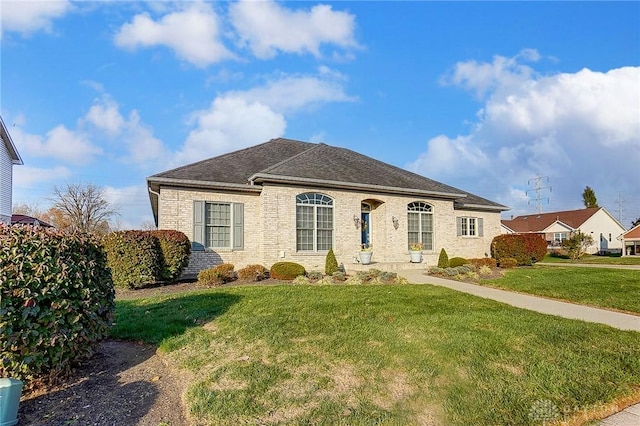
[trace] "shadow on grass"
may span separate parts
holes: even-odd
[[[191,328],[200,326],[223,314],[234,304],[240,300],[240,296],[219,292],[209,292],[163,298],[127,300],[116,301],[116,321],[111,330],[111,337],[121,339],[140,341],[157,344],[168,338],[179,336]]]

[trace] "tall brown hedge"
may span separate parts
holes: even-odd
[[[54,378],[69,373],[73,364],[90,356],[95,349],[97,342],[106,336],[113,320],[114,304],[114,290],[104,251],[95,237],[85,234],[72,234],[53,229],[28,226],[8,226],[0,224],[0,377],[14,377],[28,382],[38,378]]]
[[[491,246],[492,257],[496,259],[499,265],[501,259],[508,258],[515,258],[518,266],[526,266],[531,265],[542,260],[547,252],[547,243],[544,238],[536,234],[504,234],[495,237],[492,241]]]

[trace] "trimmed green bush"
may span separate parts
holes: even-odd
[[[179,278],[189,261],[191,250],[191,243],[186,235],[181,232],[173,230],[156,230],[152,231],[146,231],[158,239],[162,257],[161,261],[160,280],[172,282]]]
[[[162,267],[162,253],[159,240],[152,234],[146,231],[117,231],[106,235],[103,240],[104,247],[107,254],[107,264],[111,271],[113,282],[116,287],[127,288],[140,288],[146,284],[158,282]]]
[[[234,271],[234,264],[224,263],[223,264],[217,265],[211,268],[200,271],[197,276],[199,285],[210,286],[218,286],[231,281],[235,280],[237,276]]]
[[[443,247],[439,255],[438,264],[437,266],[440,268],[445,268],[449,267],[449,259],[445,249]]]
[[[470,263],[468,260],[461,257],[454,257],[450,259],[449,260],[449,267],[453,267],[452,268],[465,265]]]
[[[268,270],[264,266],[257,264],[249,265],[237,271],[238,279],[242,280],[251,281],[260,281],[268,278]]]
[[[331,275],[339,269],[337,260],[334,253],[332,249],[329,249],[329,250],[326,256],[325,265],[325,274],[327,275]]]
[[[95,237],[87,234],[67,233],[51,228],[0,225],[0,377],[13,377],[27,382],[27,387],[34,379],[51,380],[66,376],[74,364],[92,356],[98,341],[106,337],[113,320],[114,304],[114,290],[104,251]]]
[[[528,266],[544,259],[547,252],[547,244],[544,238],[536,234],[505,234],[494,237],[491,246],[492,255],[501,265],[504,258],[515,258],[518,266]]]
[[[273,264],[270,270],[270,277],[275,279],[288,280],[293,280],[298,276],[306,274],[305,268],[301,265],[297,263],[291,262],[280,262]]]

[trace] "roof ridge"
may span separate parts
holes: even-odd
[[[172,169],[166,170],[160,173],[150,176],[151,177],[160,177],[160,176],[171,172],[175,172],[190,167],[215,159],[223,158],[227,157],[231,155],[236,155],[240,153],[260,147],[280,140],[285,141],[304,143],[308,143],[301,141],[291,139],[279,137],[280,138],[273,138],[265,142],[256,145],[252,145],[241,149],[232,151],[215,156],[207,158],[180,166]]]
[[[314,145],[305,150],[291,157],[289,157],[275,164],[274,164],[267,168],[256,172],[253,174],[265,173],[269,173],[269,171],[289,162],[300,156],[306,154],[311,151],[316,149],[321,146],[328,146],[323,143],[317,143],[307,142],[295,141],[298,142],[311,144]]]

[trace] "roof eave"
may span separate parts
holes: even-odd
[[[477,210],[481,210],[500,211],[498,212],[506,211],[510,210],[510,208],[506,206],[500,205],[488,205],[472,204],[458,203],[458,209],[462,208],[464,209]],[[453,208],[456,209],[456,207]]]
[[[210,189],[218,189],[239,191],[246,192],[261,192],[262,188],[260,186],[248,184],[241,184],[225,182],[216,182],[170,178],[155,177],[151,177],[146,179],[149,185],[154,184],[160,186],[160,185],[195,188]]]
[[[13,142],[11,137],[8,132],[4,122],[0,115],[0,135],[2,139],[5,143],[11,157],[12,163],[14,165],[23,165],[23,161]]]
[[[256,183],[268,182],[273,183],[302,184],[310,184],[316,186],[346,189],[355,189],[387,193],[410,195],[418,195],[449,199],[456,199],[466,197],[466,194],[458,193],[449,193],[416,189],[394,187],[347,182],[289,176],[260,173],[256,173],[249,178],[249,182]]]

